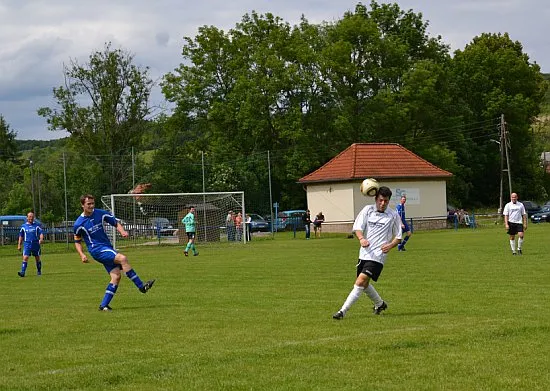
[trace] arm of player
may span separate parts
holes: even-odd
[[[360,243],[361,247],[368,247],[370,244],[370,242],[365,238],[362,230],[357,230],[356,229],[355,234],[358,239]]]
[[[80,241],[80,239],[75,239],[75,247],[83,263],[88,263],[88,260],[86,255],[83,250],[83,247]]]
[[[18,251],[21,251],[22,239],[23,239],[20,235],[18,238],[18,243],[17,247]]]
[[[117,222],[117,224],[116,228],[118,232],[119,232],[122,237],[127,238],[129,235],[120,222]]]
[[[392,248],[396,247],[400,242],[401,244],[401,238],[394,238],[391,242],[383,244],[381,247],[381,250],[385,253],[389,252]]]

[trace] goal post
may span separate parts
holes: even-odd
[[[187,237],[184,226],[181,222],[182,218],[188,213],[191,207],[195,207],[196,229],[196,235],[195,239],[197,243],[220,242],[225,241],[246,242],[244,218],[240,229],[225,222],[230,211],[241,214],[245,216],[244,192],[236,192],[175,193],[155,194],[114,194],[102,196],[101,200],[105,208],[113,213],[129,234],[129,238],[134,245],[157,244],[176,244],[183,245],[187,243]],[[113,226],[109,232],[114,247],[118,236]]]

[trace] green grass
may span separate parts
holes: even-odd
[[[548,367],[550,323],[550,308],[547,295],[550,265],[548,261],[550,224],[530,225],[526,234],[524,257],[512,257],[503,226],[415,233],[405,253],[391,252],[377,288],[390,307],[382,316],[371,315],[371,302],[364,296],[340,322],[330,317],[340,307],[353,285],[358,242],[337,234],[307,241],[284,233],[271,240],[256,240],[245,246],[224,243],[217,246],[198,246],[201,256],[184,258],[179,247],[148,246],[123,249],[142,279],[157,278],[156,286],[144,296],[125,277],[112,304],[114,311],[108,314],[96,311],[109,278],[99,264],[81,264],[75,251],[67,252],[62,245],[44,247],[44,275],[36,278],[34,265],[30,263],[27,278],[17,277],[21,259],[13,247],[0,249],[2,315],[0,319],[0,390],[355,390],[546,390],[550,381]]]

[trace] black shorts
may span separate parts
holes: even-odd
[[[194,239],[195,237],[195,232],[187,232],[187,235],[188,239]]]
[[[507,232],[510,235],[516,235],[517,233],[524,232],[523,224],[519,223],[514,223],[508,222],[509,228]]]
[[[373,281],[377,281],[382,271],[384,265],[382,263],[370,260],[363,260],[359,259],[357,266],[357,276],[362,273],[367,274]]]

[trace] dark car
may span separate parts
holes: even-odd
[[[269,224],[263,217],[259,215],[254,213],[251,213],[247,215],[249,215],[251,219],[249,224],[250,232],[269,232],[270,228]]]
[[[305,230],[303,220],[306,210],[290,210],[278,212],[278,215],[275,221],[274,231],[297,230]]]
[[[541,210],[541,206],[538,204],[532,201],[519,201],[523,204],[526,211],[528,215],[528,217],[530,217]]]
[[[550,222],[550,205],[546,205],[542,207],[539,212],[535,213],[531,216],[531,220],[533,223]]]

